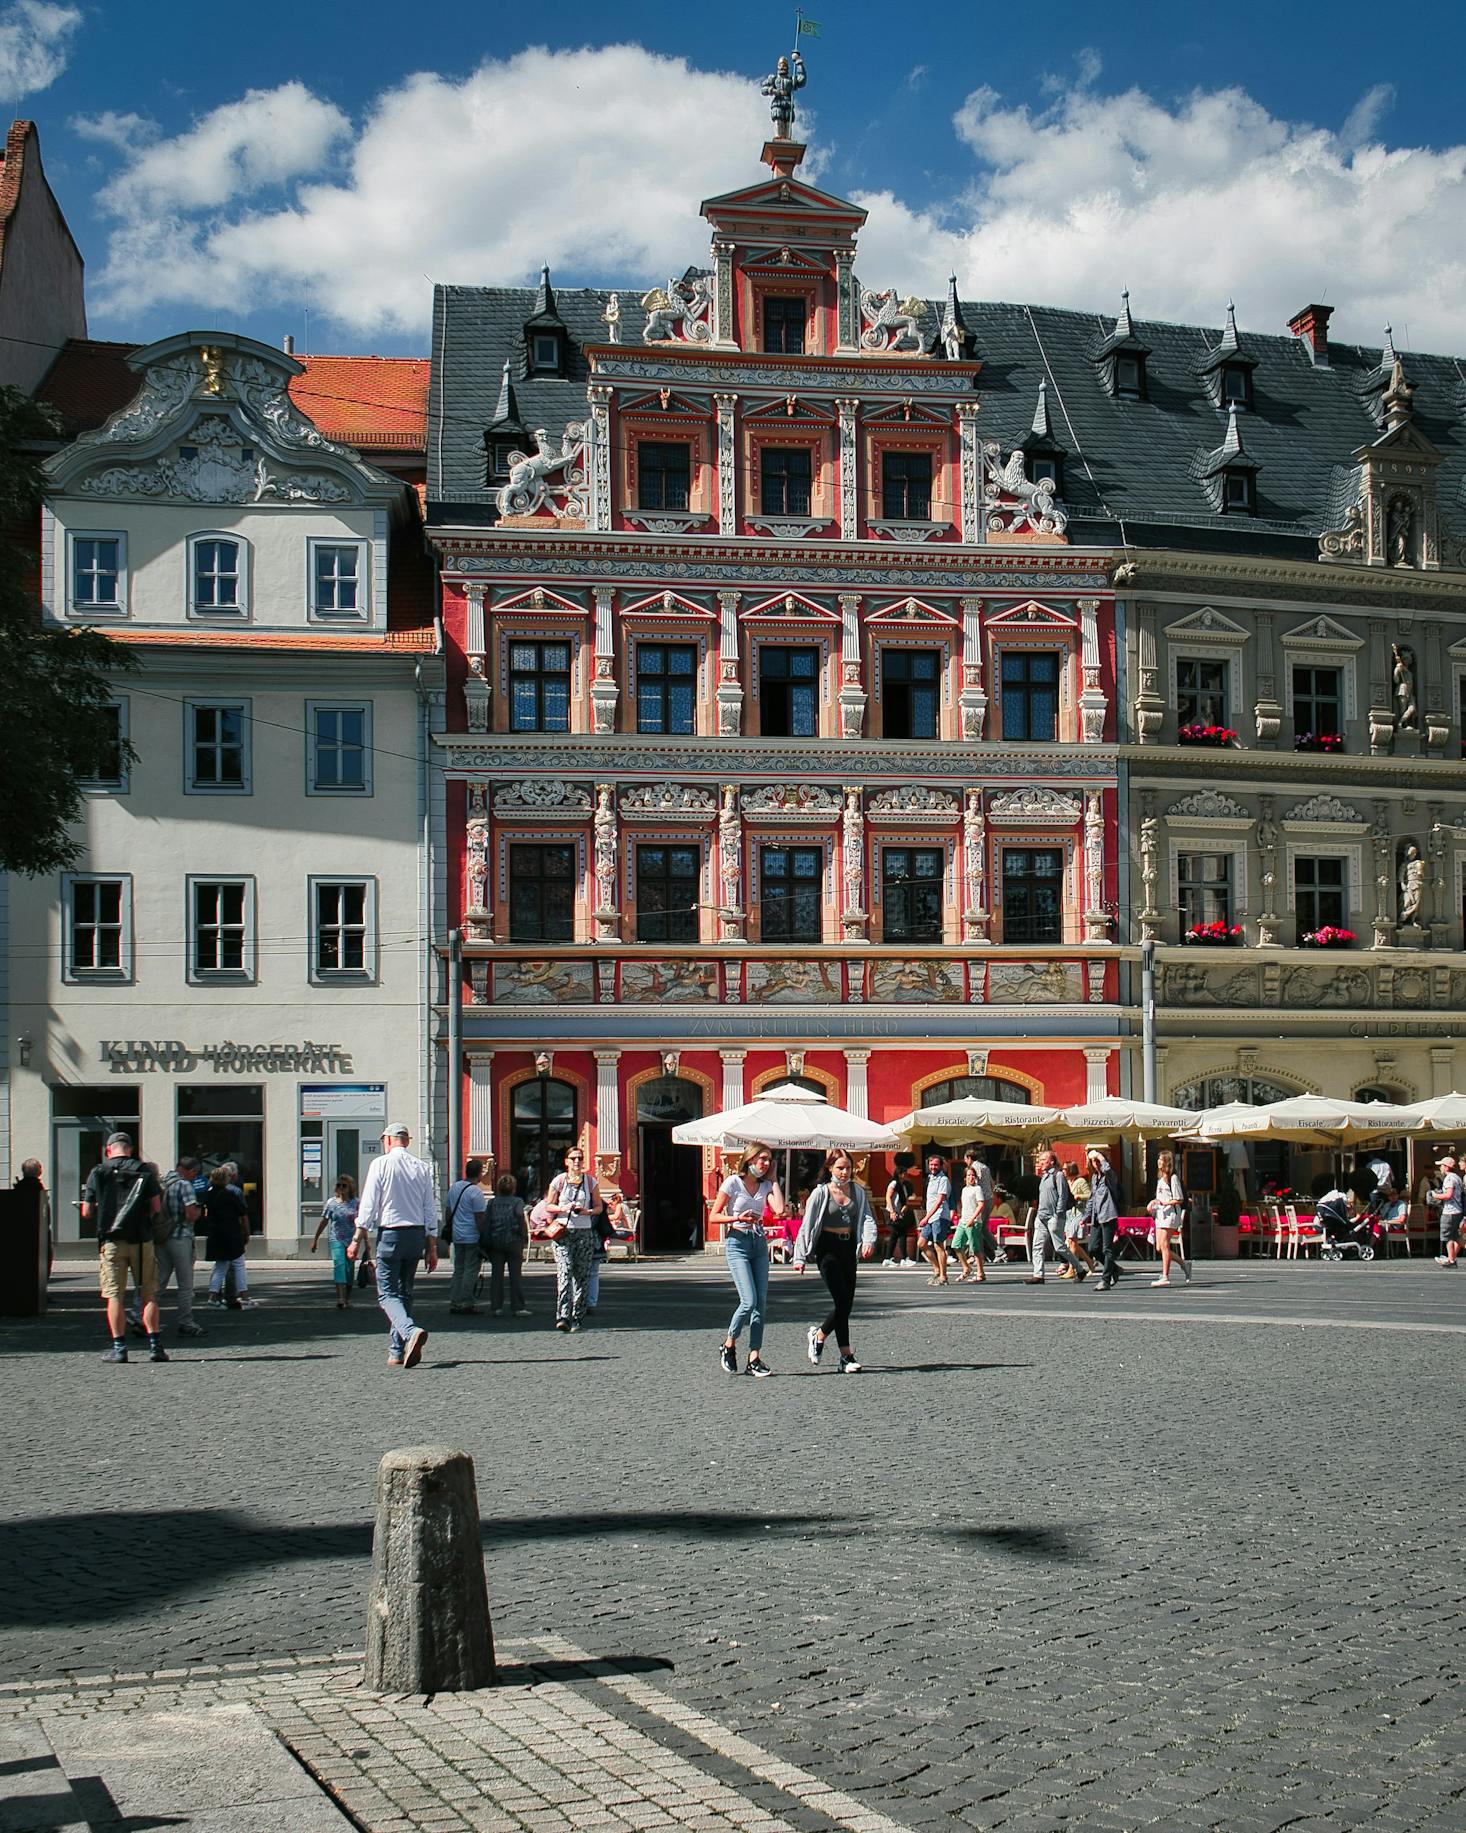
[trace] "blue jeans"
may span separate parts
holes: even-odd
[[[410,1311],[416,1270],[424,1250],[426,1230],[421,1227],[398,1227],[379,1231],[376,1267],[378,1303],[390,1323],[389,1354],[402,1356],[407,1338],[415,1327]]]
[[[746,1321],[748,1326],[750,1351],[761,1349],[767,1303],[769,1271],[769,1256],[767,1242],[761,1230],[749,1231],[729,1229],[724,1238],[725,1258],[739,1295],[739,1303],[732,1317],[727,1337],[735,1343]]]

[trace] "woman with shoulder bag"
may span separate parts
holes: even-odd
[[[1181,1234],[1186,1208],[1185,1191],[1175,1170],[1174,1154],[1169,1150],[1158,1153],[1155,1193],[1147,1207],[1154,1219],[1155,1238],[1161,1261],[1161,1275],[1151,1283],[1153,1287],[1168,1287],[1173,1257],[1179,1265],[1188,1286],[1192,1280],[1190,1263],[1180,1252]],[[1174,1254],[1172,1243],[1173,1234],[1176,1238]]]
[[[718,1356],[724,1373],[738,1374],[736,1339],[746,1322],[749,1330],[749,1352],[745,1372],[753,1377],[765,1377],[772,1373],[761,1357],[768,1289],[769,1251],[763,1223],[766,1210],[776,1219],[783,1217],[786,1206],[783,1192],[771,1174],[772,1155],[768,1147],[756,1146],[743,1158],[738,1171],[721,1185],[709,1213],[709,1223],[723,1223],[725,1258],[739,1298]]]
[[[556,1330],[578,1333],[584,1321],[595,1245],[594,1222],[603,1204],[595,1178],[585,1171],[584,1153],[577,1148],[566,1153],[565,1170],[552,1179],[543,1201],[552,1219],[551,1230],[557,1273]],[[552,1226],[556,1219],[564,1225],[558,1232]]]
[[[875,1250],[878,1230],[867,1190],[853,1179],[852,1157],[843,1148],[829,1152],[821,1181],[811,1195],[793,1253],[794,1268],[801,1273],[812,1257],[830,1293],[832,1308],[823,1325],[808,1328],[808,1360],[818,1365],[827,1338],[834,1334],[839,1352],[838,1373],[849,1374],[862,1370],[850,1343],[850,1318],[857,1278],[857,1258],[869,1260]]]

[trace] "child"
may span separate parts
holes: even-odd
[[[336,1309],[347,1309],[356,1273],[346,1251],[355,1234],[355,1223],[358,1207],[354,1180],[344,1173],[337,1181],[333,1198],[327,1202],[311,1244],[311,1252],[315,1252],[323,1232],[329,1227],[334,1282],[336,1289]]]
[[[236,1296],[228,1301],[228,1308],[243,1309],[248,1287],[244,1255],[249,1237],[248,1215],[244,1200],[230,1184],[230,1167],[220,1164],[210,1174],[209,1185],[202,1202],[206,1224],[206,1250],[214,1265],[209,1284],[209,1303],[216,1306],[225,1303],[223,1293],[226,1274],[233,1269]]]

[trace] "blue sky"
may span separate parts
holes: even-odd
[[[706,253],[698,198],[753,179],[767,116],[756,83],[792,39],[792,7],[640,5],[609,15],[602,6],[513,7],[440,1],[413,9],[372,0],[204,8],[174,0],[0,0],[0,93],[40,123],[46,168],[87,260],[93,335],[145,340],[176,328],[221,325],[275,340],[288,330],[317,350],[425,351],[431,282],[524,282],[545,257],[563,283],[651,284]],[[1271,330],[1307,299],[1327,295],[1341,335],[1376,343],[1387,318],[1406,346],[1466,351],[1466,152],[1459,100],[1466,14],[1445,8],[1397,51],[1374,8],[1348,1],[1311,12],[1324,34],[1272,4],[908,8],[811,0],[821,35],[803,41],[811,78],[801,100],[815,180],[872,210],[859,268],[866,283],[937,292],[954,269],[966,295],[1112,308],[1128,283],[1138,315],[1217,321],[1234,295],[1242,325]]]

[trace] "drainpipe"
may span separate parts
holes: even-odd
[[[463,1053],[462,948],[462,932],[455,927],[448,932],[448,976],[447,1125],[448,1183],[463,1175],[461,1066]]]
[[[1157,1070],[1155,1003],[1155,958],[1156,944],[1152,938],[1141,942],[1143,1054],[1143,1100],[1148,1103],[1156,1102]]]

